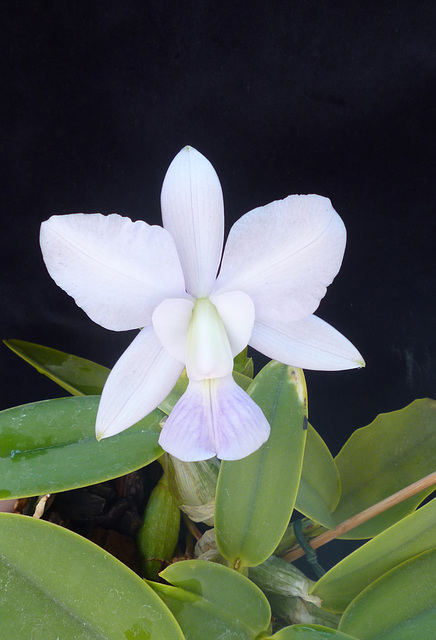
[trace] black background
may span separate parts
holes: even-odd
[[[112,333],[96,325],[48,277],[38,248],[39,223],[54,213],[110,211],[160,224],[159,198],[162,179],[172,158],[186,143],[195,147],[212,161],[223,185],[228,225],[249,209],[295,193],[317,193],[330,197],[348,228],[348,244],[342,268],[317,313],[346,335],[360,350],[367,362],[366,370],[331,373],[308,372],[309,417],[335,453],[351,431],[370,422],[377,413],[399,409],[417,397],[436,394],[435,284],[435,46],[436,6],[434,2],[382,2],[202,1],[12,1],[0,3],[3,24],[1,154],[3,162],[1,208],[1,336],[41,343],[112,366],[135,333]],[[0,409],[65,393],[4,348],[0,349]]]

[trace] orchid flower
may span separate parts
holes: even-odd
[[[224,460],[244,458],[268,440],[270,426],[261,410],[232,378],[233,358],[248,345],[269,357],[291,366],[322,370],[343,370],[365,365],[358,351],[344,336],[313,314],[340,267],[346,243],[345,226],[327,198],[315,195],[291,196],[248,212],[232,226],[223,254],[224,214],[222,191],[216,172],[208,160],[191,147],[185,147],[173,160],[164,179],[161,196],[163,228],[117,215],[85,214],[55,215],[42,224],[40,239],[44,261],[51,276],[97,324],[115,331],[142,329],[112,369],[104,387],[96,420],[97,439],[120,433],[153,411],[172,389],[185,367],[189,381],[187,390],[178,401],[162,429],[159,442],[164,450],[184,461],[204,460],[215,455]]]

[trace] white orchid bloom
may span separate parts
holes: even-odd
[[[341,266],[346,240],[345,226],[328,199],[316,195],[292,196],[248,212],[232,226],[223,255],[224,226],[223,198],[219,179],[208,160],[191,147],[184,148],[173,160],[164,179],[161,197],[163,228],[115,215],[77,214],[54,216],[41,225],[41,244],[44,260],[51,276],[97,324],[115,331],[142,328],[111,371],[102,394],[96,422],[97,438],[108,437],[123,431],[154,410],[171,391],[185,366],[190,384],[165,423],[159,441],[163,449],[184,461],[202,460],[216,455],[222,459],[241,459],[254,451],[268,439],[270,427],[261,410],[232,379],[233,358],[248,344],[269,357],[291,366],[322,370],[340,370],[363,366],[362,356],[349,341],[328,324],[312,315]]]

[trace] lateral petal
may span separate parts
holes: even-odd
[[[196,298],[208,297],[216,276],[222,253],[224,226],[224,214],[222,190],[217,174],[209,161],[192,147],[184,147],[173,160],[168,170],[163,183],[161,197],[163,225],[173,236],[179,255],[186,281],[186,291]]]
[[[288,324],[280,323],[268,325],[255,321],[250,341],[251,346],[268,357],[288,365],[307,369],[327,371],[344,370],[366,366],[361,355],[351,342],[329,324],[315,316],[311,315],[306,318]]]
[[[314,312],[326,292],[326,287],[330,284],[340,268],[345,247],[346,235],[344,224],[332,207],[329,199],[315,195],[291,196],[253,210],[243,216],[232,227],[225,247],[221,269],[215,288],[216,293],[233,290],[241,290],[248,294],[255,304],[256,319],[267,322],[285,317],[287,321],[297,320]]]
[[[186,357],[187,339],[189,327],[191,321],[194,304],[191,300],[178,298],[177,299],[169,298],[159,304],[153,313],[152,318],[153,326],[156,334],[162,344],[169,353],[180,362],[186,363]]]
[[[163,348],[155,334],[153,327],[149,326],[140,331],[131,344],[116,363],[107,380],[103,390],[96,421],[96,433],[97,439],[109,437],[119,433],[136,423],[156,408],[159,404],[172,390],[183,370],[183,365],[176,360]]]
[[[215,306],[224,325],[228,338],[232,352],[233,357],[240,353],[247,345],[250,339],[251,334],[255,318],[255,310],[253,302],[248,295],[241,291],[230,292],[211,296],[211,300]]]
[[[144,221],[133,222],[128,218],[113,214],[106,216],[99,214],[70,214],[52,217],[41,225],[40,242],[44,260],[50,275],[61,288],[65,290],[88,315],[95,322],[106,328],[119,331],[137,328],[150,324],[152,310],[166,297],[185,296],[183,275],[174,242],[169,233],[160,227],[147,225]]]
[[[159,442],[162,448],[177,458],[184,461],[195,461],[204,460],[214,456],[224,460],[234,460],[243,458],[257,450],[269,437],[270,427],[262,411],[246,393],[236,384],[231,375],[224,378],[196,381],[190,381],[186,392],[179,400],[167,420],[160,435]]]

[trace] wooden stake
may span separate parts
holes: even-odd
[[[310,541],[310,545],[315,549],[360,525],[399,503],[427,488],[436,484],[436,472],[434,472],[395,493],[338,525],[335,529],[327,531]],[[283,559],[291,562],[303,556],[305,552],[299,545],[295,546],[283,556]]]

